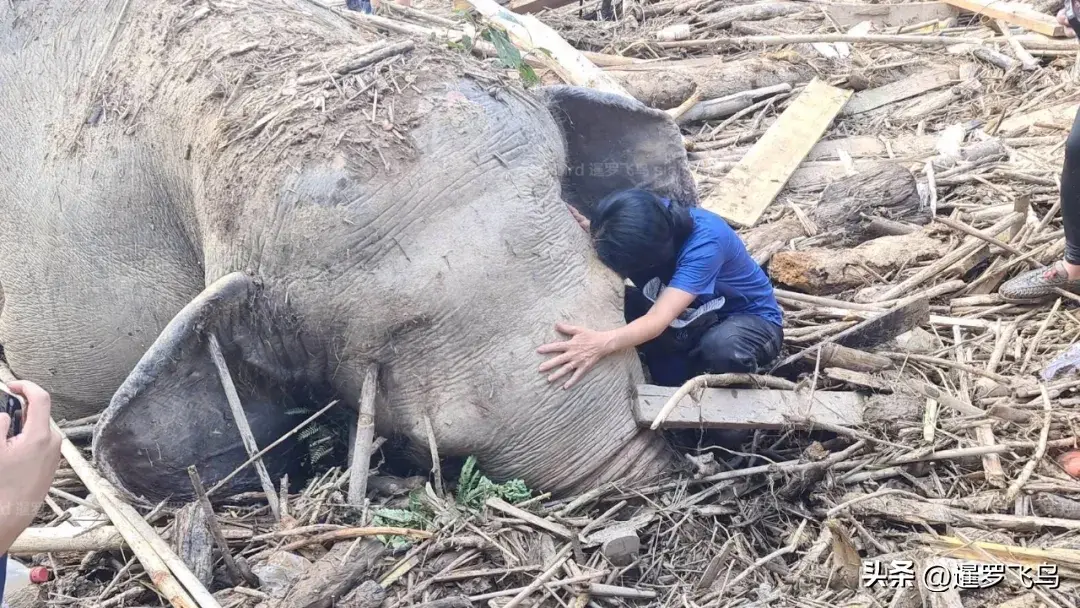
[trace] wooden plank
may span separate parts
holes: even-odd
[[[936,20],[940,21],[953,16],[958,12],[956,8],[944,2],[911,2],[900,4],[833,4],[821,5],[823,9],[839,27],[844,28],[856,25],[864,21],[870,21],[879,29],[905,26]]]
[[[841,113],[845,116],[855,115],[879,108],[889,104],[911,98],[952,83],[957,77],[957,69],[934,69],[918,73],[890,84],[856,93]]]
[[[859,393],[838,391],[814,391],[812,396],[807,392],[760,389],[705,388],[699,401],[686,397],[667,417],[660,428],[756,429],[809,428],[813,426],[809,421],[841,426],[859,426],[863,423],[864,399]],[[638,385],[638,398],[634,407],[635,419],[640,426],[648,427],[654,420],[666,402],[679,389],[652,385]]]
[[[1035,32],[1054,37],[1065,37],[1064,29],[1052,16],[1034,11],[1032,8],[1015,3],[1005,2],[998,0],[944,0],[949,4],[960,9],[969,11],[995,19],[999,19]]]
[[[753,226],[781,190],[809,152],[822,136],[851,95],[851,91],[833,87],[815,78],[774,123],[741,161],[724,177],[720,184],[702,204],[704,208],[712,211],[732,222],[746,227]]]
[[[852,348],[865,348],[872,347],[892,339],[916,327],[929,321],[929,299],[922,298],[897,307],[881,315],[863,322],[859,325],[857,330],[836,340],[839,344]]]
[[[1040,124],[1058,125],[1064,129],[1069,129],[1073,123],[1080,104],[1072,103],[1066,103],[1015,116],[1005,117],[997,131],[1004,133],[1027,127],[1031,127]]]
[[[554,9],[571,4],[578,0],[512,0],[507,7],[512,11],[523,14],[526,13],[538,12],[544,9]]]

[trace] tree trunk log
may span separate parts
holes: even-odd
[[[974,97],[983,89],[980,82],[976,80],[971,80],[943,90],[926,94],[916,102],[894,113],[891,117],[895,120],[906,122],[916,122],[941,109]]]
[[[806,236],[802,224],[793,215],[788,215],[770,223],[757,226],[746,230],[740,234],[749,252],[756,262],[762,265],[766,264],[776,252],[787,248],[788,244],[791,240],[799,237]]]
[[[174,524],[176,532],[174,538],[174,548],[177,554],[205,586],[209,587],[213,578],[213,538],[207,522],[207,514],[196,501],[186,505],[176,512]]]
[[[821,350],[821,367],[837,367],[858,372],[879,372],[893,367],[892,360],[887,357],[844,346],[837,344],[831,343],[823,346]]]
[[[277,608],[330,608],[350,593],[374,567],[382,556],[385,550],[381,542],[372,539],[363,541],[353,550],[348,560],[341,563],[353,542],[339,542],[329,552],[308,568],[282,601]]]
[[[831,236],[840,246],[852,246],[894,232],[912,233],[918,228],[903,229],[908,225],[924,225],[930,221],[929,209],[922,209],[914,175],[910,171],[896,163],[881,163],[867,168],[858,174],[840,179],[828,186],[823,193],[821,202],[807,214],[818,229],[818,235]],[[806,235],[802,224],[794,217],[789,215],[772,222],[743,231],[740,235],[752,257],[760,264],[768,263],[777,252],[785,249],[791,240]]]
[[[869,229],[870,221],[864,215],[922,225],[927,224],[931,220],[929,209],[922,207],[914,175],[907,169],[895,163],[881,163],[864,170],[855,175],[843,178],[829,185],[823,192],[821,202],[808,213],[809,217],[819,229],[819,234],[834,233],[838,243],[849,246],[863,242],[875,236]]]
[[[778,283],[802,292],[817,295],[826,295],[879,282],[878,275],[884,275],[894,270],[943,255],[948,248],[945,244],[922,231],[908,235],[883,237],[869,241],[850,249],[832,249],[818,248],[799,251],[784,251],[773,254],[768,273]]]
[[[724,63],[714,58],[659,62],[625,67],[605,71],[613,77],[633,96],[647,105],[659,109],[668,109],[676,107],[691,96],[696,90],[700,91],[702,100],[710,100],[737,94],[742,92],[786,83],[792,85],[808,81],[815,75],[808,63],[755,58]]]
[[[806,10],[805,5],[793,2],[764,2],[766,3],[747,4],[724,9],[716,12],[699,15],[694,21],[711,29],[722,29],[730,27],[735,21],[760,21],[792,15]]]

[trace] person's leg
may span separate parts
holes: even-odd
[[[1080,279],[1080,112],[1078,112],[1065,146],[1065,157],[1061,177],[1061,212],[1066,238],[1065,265],[1070,279]]]
[[[783,335],[782,328],[757,315],[739,314],[728,317],[705,332],[701,338],[696,349],[691,352],[697,373],[755,373],[769,364],[778,356],[782,345]]]
[[[1002,285],[999,292],[1006,301],[1020,301],[1041,299],[1055,294],[1055,287],[1080,292],[1080,113],[1078,113],[1066,142],[1064,162],[1061,175],[1061,215],[1064,227],[1066,242],[1064,259],[1047,268],[1033,270],[1021,274]]]

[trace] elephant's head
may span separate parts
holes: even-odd
[[[260,448],[288,432],[302,418],[286,415],[287,401],[298,394],[341,399],[341,408],[357,407],[365,367],[376,362],[380,371],[375,423],[380,434],[402,436],[419,455],[428,453],[428,420],[441,456],[477,456],[484,471],[495,478],[520,477],[536,489],[560,493],[607,480],[648,478],[669,468],[673,461],[662,438],[637,428],[631,415],[636,385],[643,379],[635,352],[609,356],[570,391],[545,381],[536,347],[556,338],[556,321],[607,329],[622,324],[623,282],[599,263],[565,203],[586,211],[607,192],[641,186],[693,203],[697,200],[678,129],[665,114],[625,99],[572,87],[549,87],[529,93],[441,77],[439,82],[416,80],[416,94],[395,100],[398,123],[409,122],[407,155],[383,148],[377,172],[356,160],[334,135],[370,123],[363,112],[310,136],[314,152],[299,158],[225,147],[216,142],[195,146],[194,159],[209,158],[194,178],[208,287],[172,320],[112,400],[94,435],[94,456],[107,474],[132,493],[152,496],[189,494],[186,466],[196,464],[208,484],[222,478],[246,460],[207,342],[211,333],[218,338]],[[285,446],[270,451],[264,460],[273,478],[290,468],[293,458]],[[253,470],[234,478],[235,488],[258,488]]]

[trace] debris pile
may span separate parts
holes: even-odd
[[[409,7],[384,2],[375,15],[349,14],[362,27],[438,40],[490,58],[512,78],[596,86],[667,111],[682,127],[704,206],[737,224],[754,257],[768,269],[786,314],[786,344],[772,378],[707,378],[688,390],[644,393],[638,419],[669,430],[695,472],[644,488],[603,487],[558,501],[517,484],[494,484],[467,462],[454,484],[379,474],[368,479],[368,503],[347,500],[349,471],[330,470],[298,493],[276,496],[277,519],[263,494],[215,499],[212,516],[202,503],[138,507],[141,520],[167,542],[219,605],[300,608],[331,606],[788,606],[1071,606],[1080,605],[1080,483],[1074,477],[1080,414],[1077,295],[1066,292],[1040,304],[1007,303],[996,293],[1003,280],[1061,258],[1065,246],[1058,195],[1065,141],[1080,100],[1080,45],[1053,19],[1060,2],[1015,3],[984,0],[872,3],[707,0],[667,0],[653,3],[590,1],[513,19],[485,0],[468,0],[478,11],[466,15],[434,0]],[[50,605],[114,607],[165,603],[168,592],[151,566],[136,557],[82,470],[63,468],[50,493],[47,513],[12,551],[54,571],[54,581],[31,590]],[[953,572],[958,579],[942,590],[927,587],[933,571]],[[704,384],[752,386],[733,398]],[[67,424],[70,438],[85,437],[88,419]],[[960,579],[972,562],[991,578]],[[561,2],[529,0],[530,11]],[[65,446],[70,466],[78,447]]]

